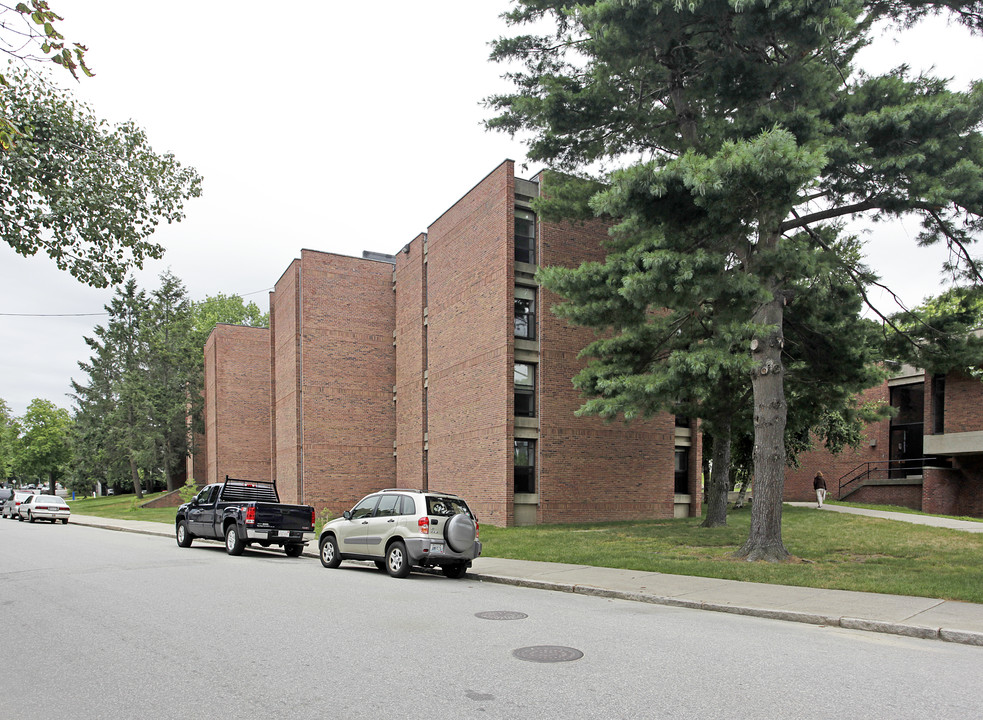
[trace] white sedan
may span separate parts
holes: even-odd
[[[62,498],[52,495],[32,495],[23,501],[18,507],[18,520],[22,521],[26,519],[30,522],[43,519],[54,523],[59,519],[63,524],[67,524],[71,512],[69,506]]]

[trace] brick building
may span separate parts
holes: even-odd
[[[216,482],[226,477],[267,478],[271,473],[270,450],[270,333],[269,329],[218,324],[211,333],[205,345],[205,394],[204,417],[205,428],[203,462],[196,460],[193,466],[194,478],[201,484]]]
[[[786,473],[785,499],[796,501],[815,500],[811,482],[817,470],[823,470],[832,497],[863,503],[898,505],[937,514],[983,517],[983,412],[983,382],[964,375],[935,376],[907,366],[883,384],[866,391],[863,401],[876,400],[888,403],[898,411],[896,417],[868,426],[864,443],[859,450],[848,449],[836,456],[821,448],[802,455],[800,468]]]
[[[541,181],[515,178],[513,162],[506,160],[394,256],[368,255],[356,258],[304,250],[278,281],[270,300],[267,408],[270,416],[269,470],[285,500],[309,503],[337,514],[371,491],[386,487],[430,488],[464,495],[483,521],[498,525],[700,515],[700,435],[669,414],[628,425],[574,416],[582,401],[570,381],[583,364],[576,355],[594,337],[591,330],[571,327],[549,311],[556,300],[533,279],[537,265],[574,265],[604,256],[602,223],[554,224],[537,220],[529,202],[539,194]],[[206,365],[222,363],[221,352],[206,355]],[[219,395],[222,375],[205,392]],[[228,406],[231,423],[237,410]]]

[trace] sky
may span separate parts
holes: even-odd
[[[70,86],[97,116],[116,123],[131,119],[145,129],[156,152],[171,153],[204,176],[202,197],[188,201],[184,222],[160,226],[153,239],[167,248],[164,257],[134,273],[141,288],[155,289],[160,273],[168,269],[184,282],[193,300],[220,293],[239,294],[268,310],[268,291],[302,248],[358,256],[365,250],[395,254],[504,159],[515,159],[517,175],[529,178],[542,168],[527,161],[521,139],[486,131],[481,123],[491,115],[482,99],[511,87],[501,76],[506,68],[488,61],[489,41],[509,31],[499,15],[510,6],[508,0],[433,0],[350,3],[297,0],[276,13],[266,4],[229,1],[138,3],[128,0],[51,0],[52,8],[65,18],[60,28],[69,40],[87,45],[87,64],[96,74]],[[91,357],[83,338],[105,319],[103,308],[114,292],[85,287],[42,255],[24,259],[0,244],[0,397],[20,416],[34,397],[71,409],[70,379],[87,380],[77,363]],[[863,67],[877,73],[904,62],[954,78],[956,87],[965,87],[983,42],[936,21],[902,45],[886,35],[865,52]],[[940,252],[915,248],[916,221],[878,226],[870,238],[868,261],[910,306],[940,291]]]

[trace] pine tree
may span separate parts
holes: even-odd
[[[531,133],[529,156],[569,170],[612,159],[634,163],[606,178],[610,187],[592,200],[593,210],[619,219],[618,233],[629,241],[648,243],[653,229],[666,238],[728,259],[728,265],[710,264],[700,282],[725,270],[745,283],[742,311],[751,335],[748,345],[753,400],[755,496],[750,534],[739,555],[748,559],[781,560],[789,556],[780,536],[787,419],[786,313],[796,295],[786,270],[807,260],[804,248],[830,250],[862,295],[866,279],[854,256],[839,254],[827,241],[839,222],[862,213],[881,219],[919,213],[924,221],[919,243],[946,243],[960,261],[959,270],[977,283],[983,275],[967,248],[981,227],[983,208],[983,84],[958,93],[936,78],[910,76],[905,68],[874,78],[855,69],[855,54],[870,41],[873,26],[880,21],[897,21],[899,28],[929,12],[945,10],[975,31],[983,29],[979,2],[950,2],[941,7],[918,3],[835,0],[829,3],[701,0],[682,2],[603,0],[577,3],[548,0],[518,0],[507,19],[514,25],[534,23],[548,33],[499,39],[492,59],[518,62],[522,69],[510,75],[517,91],[489,99],[498,115],[487,124],[502,131]]]

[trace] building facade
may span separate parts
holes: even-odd
[[[888,403],[897,411],[894,417],[868,426],[864,442],[858,450],[848,449],[836,456],[821,448],[802,455],[799,468],[787,472],[784,498],[795,501],[813,500],[812,479],[817,471],[823,471],[833,498],[862,503],[897,505],[935,514],[983,517],[983,412],[983,382],[963,374],[933,375],[907,366],[883,384],[867,391],[861,400]]]
[[[668,414],[628,425],[575,416],[582,401],[570,380],[584,365],[577,353],[593,339],[593,330],[572,327],[549,311],[557,299],[535,282],[538,265],[574,266],[603,257],[604,223],[554,224],[538,220],[530,203],[540,192],[543,178],[516,179],[512,161],[504,161],[394,256],[369,255],[353,258],[304,250],[281,277],[270,297],[269,365],[270,471],[285,501],[305,502],[338,515],[367,493],[389,486],[455,492],[467,498],[482,521],[498,525],[698,516],[701,510],[699,432]],[[206,364],[221,361],[206,354]]]
[[[204,419],[205,427],[203,461],[194,463],[194,479],[201,485],[221,481],[227,476],[238,478],[268,478],[271,472],[270,375],[270,333],[269,329],[218,324],[212,332],[205,345],[205,385]]]

